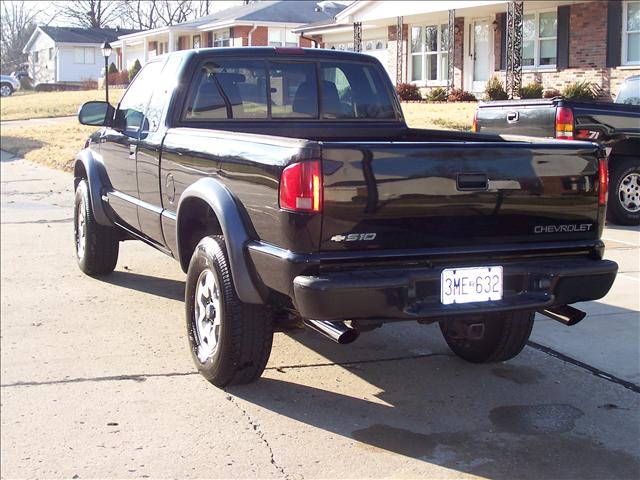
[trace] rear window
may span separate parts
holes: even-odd
[[[204,62],[198,70],[190,86],[182,118],[186,121],[211,121],[229,119],[251,120],[274,119],[322,119],[326,120],[355,119],[395,119],[395,113],[387,88],[377,69],[365,64],[349,62],[271,61],[244,59],[230,60],[213,60]]]

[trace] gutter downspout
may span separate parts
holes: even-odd
[[[304,35],[304,31],[301,31],[300,34],[300,38],[302,39],[306,39],[312,42],[313,42],[314,47],[312,48],[318,48],[318,42],[314,39],[309,37],[305,37]]]
[[[257,29],[257,25],[255,23],[252,28],[248,33],[248,46],[252,46],[252,36],[253,32]]]

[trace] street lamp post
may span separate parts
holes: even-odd
[[[105,65],[105,90],[106,102],[109,103],[108,80],[108,60],[112,52],[112,48],[110,44],[105,40],[101,47],[102,52],[104,57]]]

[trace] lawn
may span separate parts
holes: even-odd
[[[76,119],[49,125],[19,126],[3,126],[1,134],[1,148],[14,154],[39,163],[68,171],[73,168],[74,155],[81,149],[86,139],[97,128],[79,125]],[[402,108],[409,126],[416,128],[463,130],[469,130],[477,103],[403,103]],[[18,104],[13,103],[18,100],[22,106],[22,113],[27,111],[32,112],[27,118],[35,118],[34,114],[44,117],[54,116],[52,112],[60,112],[59,115],[71,115],[76,113],[78,105],[91,99],[103,99],[104,91],[84,91],[80,92],[62,92],[40,93],[6,98],[2,100],[2,119],[5,120],[5,109],[14,109],[12,114],[19,117]],[[111,97],[115,103],[122,94],[123,90],[116,90]],[[45,110],[45,105],[49,105],[49,110]],[[7,107],[6,101],[12,101]]]
[[[36,92],[20,91],[9,97],[3,97],[0,103],[0,121],[13,120],[65,116],[77,114],[79,106],[85,102],[92,100],[104,100],[105,96],[104,90],[86,90],[82,91],[50,92]],[[124,89],[113,89],[109,92],[112,105],[119,101],[124,92]]]
[[[0,148],[20,157],[55,168],[72,172],[75,155],[83,146],[86,139],[97,128],[80,125],[75,119],[50,125],[22,126],[3,126],[0,138]]]

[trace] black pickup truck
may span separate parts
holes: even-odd
[[[392,85],[377,59],[362,54],[316,49],[260,48],[217,48],[178,52],[150,60],[138,74],[116,108],[104,102],[87,102],[79,112],[80,123],[104,127],[89,138],[75,165],[75,242],[79,267],[89,275],[107,274],[115,268],[120,241],[138,239],[177,259],[187,275],[185,294],[187,331],[192,354],[199,371],[215,385],[250,382],[260,376],[269,357],[274,330],[308,326],[341,344],[388,321],[438,322],[451,350],[470,362],[504,361],[520,353],[529,337],[536,310],[571,326],[585,315],[568,304],[604,297],[614,281],[618,265],[603,259],[602,231],[606,205],[607,176],[604,151],[595,143],[528,139],[515,141],[492,135],[408,129]]]
[[[618,95],[615,103],[575,102],[560,98],[533,100],[517,100],[480,103],[474,119],[474,130],[478,132],[533,136],[572,140],[588,140],[598,142],[607,149],[610,184],[608,204],[608,220],[619,225],[640,225],[640,103],[640,93],[640,77],[632,77],[626,90]]]

